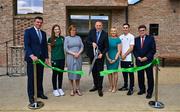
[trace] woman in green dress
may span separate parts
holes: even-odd
[[[109,38],[109,48],[107,53],[106,54],[106,59],[107,69],[109,70],[118,69],[119,65],[119,59],[120,59],[119,57],[121,53],[121,48],[122,48],[121,44],[121,40],[118,38],[117,34],[117,30],[114,26],[113,28],[111,28],[110,32],[111,36]],[[110,84],[109,91],[114,93],[115,91],[116,93],[117,87],[118,77],[118,73],[116,72],[113,73],[108,75],[109,83]]]

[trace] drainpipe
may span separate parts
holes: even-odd
[[[125,22],[128,23],[128,4],[127,7],[125,9]]]

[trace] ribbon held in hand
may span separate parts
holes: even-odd
[[[46,67],[59,72],[66,72],[79,75],[84,76],[85,75],[84,71],[76,71],[64,70],[54,67],[48,65],[43,62],[43,61],[39,59],[35,62],[32,63],[34,64],[39,63],[45,67]]]
[[[112,73],[117,72],[136,72],[147,68],[151,66],[152,65],[159,65],[160,61],[159,63],[159,59],[154,59],[152,62],[146,65],[138,67],[127,68],[123,68],[114,70],[105,70],[100,72],[100,76],[105,76]]]

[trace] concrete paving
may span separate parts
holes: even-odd
[[[43,100],[39,99],[37,100],[43,101],[46,105],[42,108],[35,111],[40,112],[180,112],[180,69],[177,67],[166,67],[160,68],[161,70],[159,73],[159,100],[165,104],[165,109],[155,109],[149,106],[148,103],[149,101],[154,100],[154,93],[153,98],[149,100],[144,97],[147,95],[138,96],[137,94],[138,90],[137,77],[135,73],[135,93],[131,96],[126,96],[126,92],[122,92],[118,91],[116,93],[112,93],[108,92],[108,81],[106,76],[104,79],[104,87],[103,89],[104,93],[104,97],[99,97],[97,92],[90,93],[89,90],[92,86],[92,77],[87,75],[81,78],[81,89],[83,93],[83,96],[69,96],[70,91],[69,88],[70,88],[66,73],[64,74],[63,87],[66,94],[65,96],[58,97],[54,97],[52,94],[51,73],[51,70],[46,68],[44,76],[44,88],[45,94],[50,98],[47,100]],[[28,106],[28,101],[26,89],[27,81],[27,76],[16,77],[0,76],[0,112],[29,112],[34,110],[28,109],[27,104]],[[122,76],[119,72],[119,79],[118,86],[121,87],[123,83]],[[88,65],[83,65],[83,70],[88,74],[89,67]]]

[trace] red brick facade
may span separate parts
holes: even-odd
[[[178,6],[180,2],[179,0],[144,0],[134,5],[127,6],[127,0],[52,0],[44,0],[44,5],[43,7],[44,13],[39,16],[43,16],[44,20],[44,24],[43,28],[47,33],[49,35],[53,24],[59,24],[62,30],[62,34],[65,36],[68,23],[68,19],[67,16],[69,12],[69,9],[74,10],[78,9],[79,10],[95,11],[98,10],[102,11],[106,10],[110,11],[111,15],[110,22],[110,27],[114,27],[114,26],[118,28],[119,33],[121,33],[121,28],[122,24],[126,22],[125,16],[126,18],[126,13],[125,8],[128,6],[128,21],[131,26],[131,32],[137,36],[137,27],[141,24],[145,24],[149,29],[149,24],[159,24],[159,35],[156,37],[157,43],[158,54],[164,54],[175,53],[180,55],[180,38],[179,40],[180,34],[179,30],[180,28],[180,9]],[[11,45],[23,45],[23,37],[24,29],[33,25],[33,18],[38,15],[14,15],[15,10],[14,0],[1,0],[1,4],[3,8],[0,9],[0,44],[10,39],[20,38],[19,40],[15,40],[9,44]],[[5,66],[5,44],[0,45],[0,66]]]

